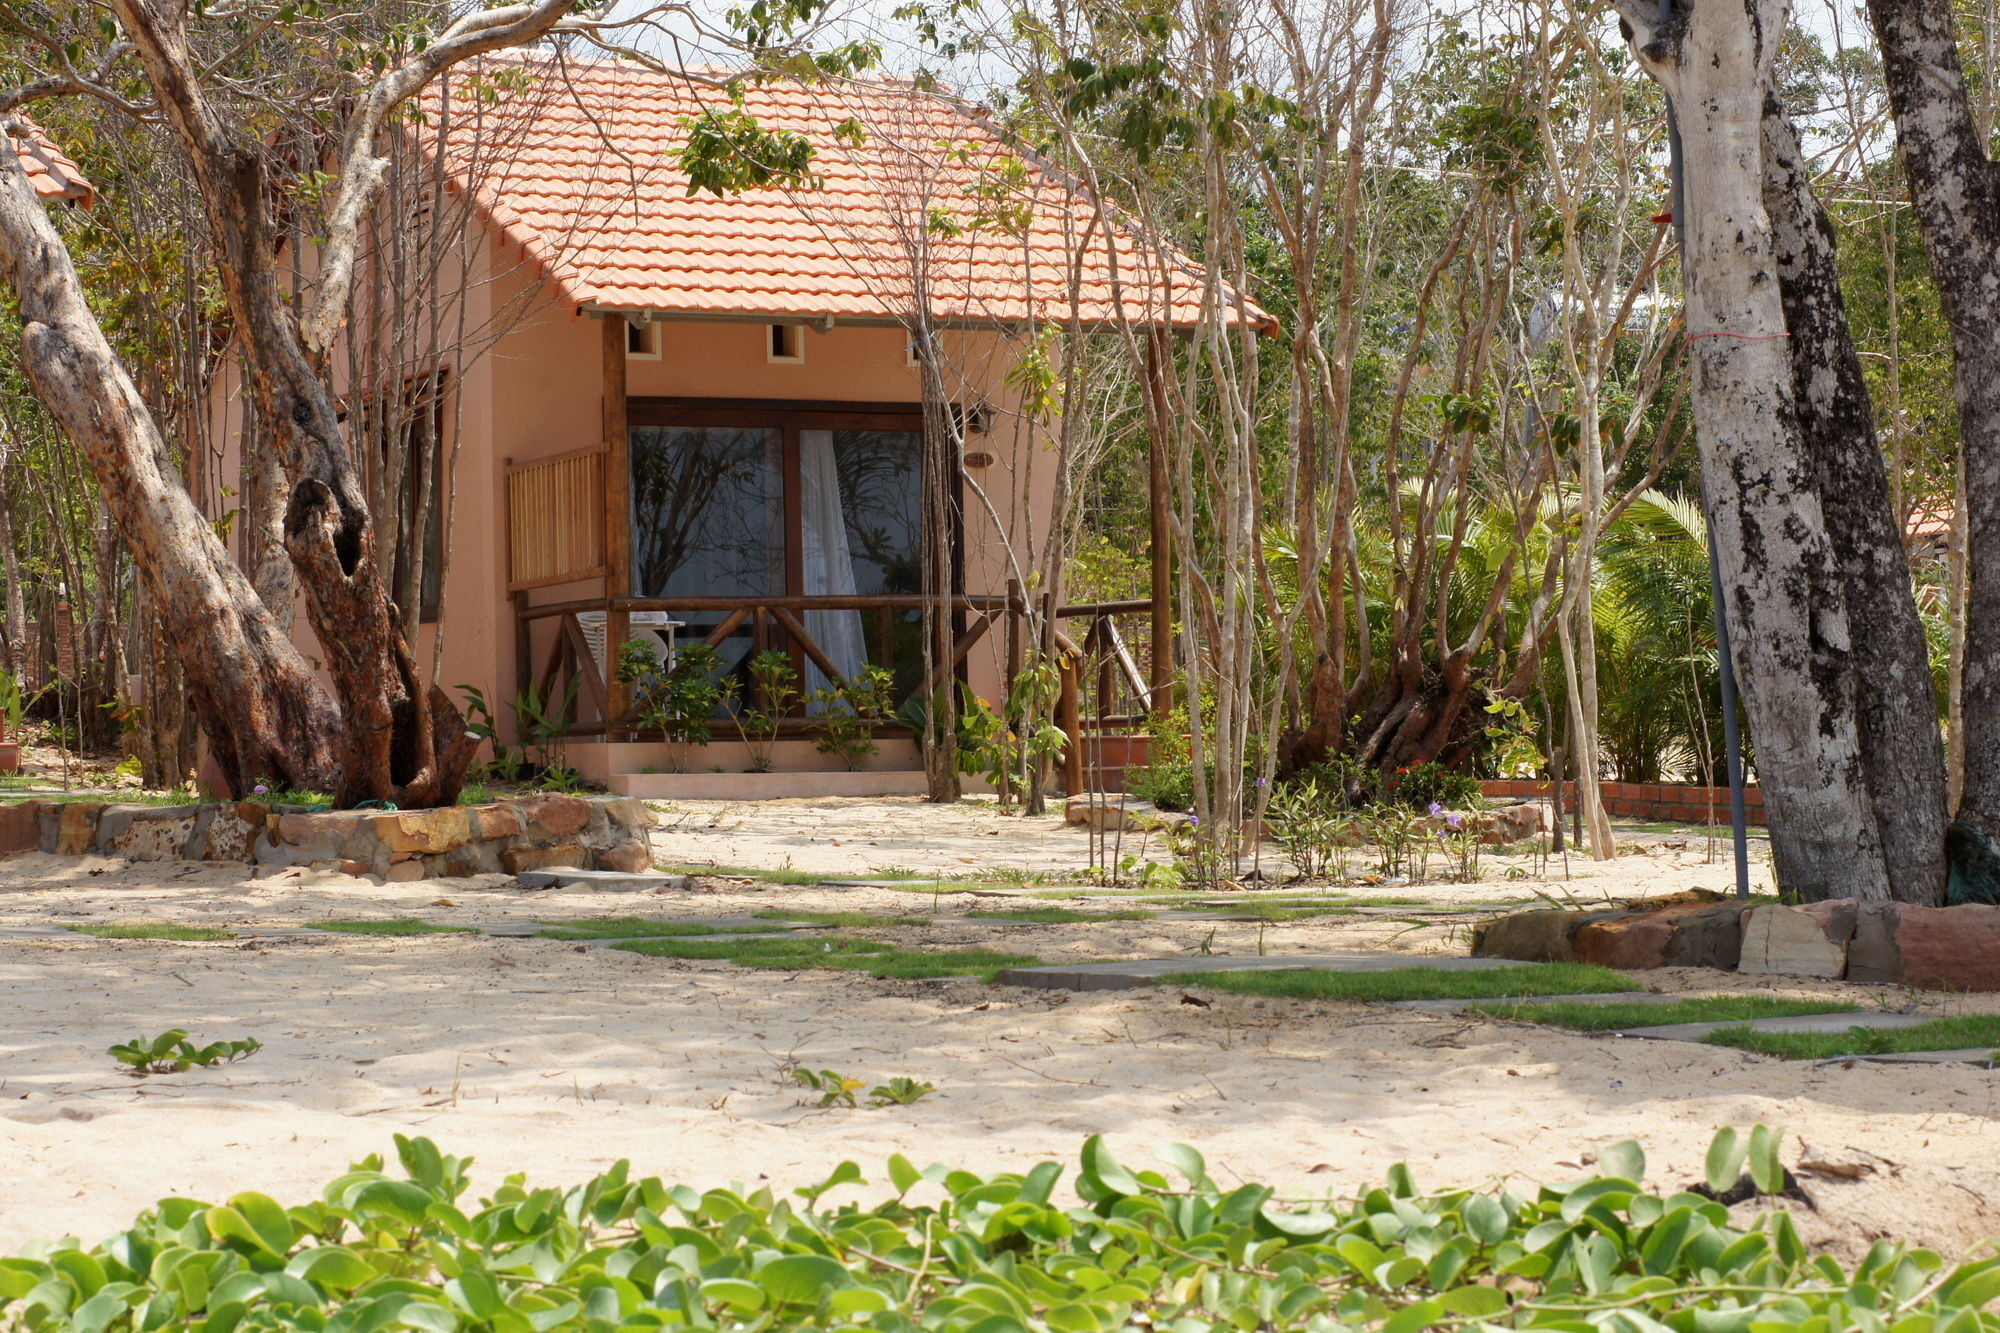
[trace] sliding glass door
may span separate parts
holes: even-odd
[[[921,676],[921,613],[866,604],[878,595],[911,595],[923,592],[922,423],[916,407],[859,407],[636,400],[631,411],[633,595],[658,598],[803,596],[843,599],[851,605],[803,611],[799,624],[827,664],[845,676],[872,662],[895,672],[899,700],[918,688]],[[764,645],[789,650],[807,691],[827,685],[827,674],[781,625],[764,620]],[[758,649],[759,619],[752,615],[721,642],[726,671],[740,674],[744,660]],[[731,610],[674,610],[684,636],[705,637],[731,616]]]

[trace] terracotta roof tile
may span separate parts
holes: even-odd
[[[17,156],[38,196],[47,199],[58,198],[81,203],[87,208],[94,202],[95,190],[76,163],[60,151],[39,126],[22,114],[15,112],[8,119],[26,128],[26,134],[13,136]]]
[[[517,57],[488,61],[430,95],[423,132],[509,244],[520,249],[571,307],[715,315],[908,319],[925,286],[934,319],[977,324],[1068,319],[1072,267],[1080,280],[1079,319],[1192,325],[1199,319],[1202,273],[1186,256],[1148,243],[1113,209],[1109,227],[1079,184],[1010,148],[992,124],[945,99],[886,81],[821,88],[788,83],[746,87],[743,106],[765,129],[805,135],[815,147],[812,187],[754,189],[728,198],[690,194],[677,158],[687,139],[681,122],[706,107],[728,108],[726,93],[626,61]],[[984,222],[996,195],[1029,218],[1024,232]],[[863,143],[843,143],[835,130],[851,118],[862,125]],[[505,95],[481,98],[470,90],[498,85]],[[503,65],[527,75],[497,82]],[[438,114],[448,95],[453,114]]]

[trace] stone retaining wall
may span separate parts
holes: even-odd
[[[1578,961],[1628,970],[1678,966],[1898,984],[1933,990],[2000,991],[2000,907],[1977,905],[1936,908],[1841,898],[1802,906],[1747,904],[1702,891],[1597,911],[1537,910],[1498,918],[1475,929],[1473,954],[1529,961]]]
[[[98,854],[136,860],[236,861],[271,866],[316,865],[393,880],[525,871],[553,866],[635,872],[651,868],[652,858],[647,831],[658,818],[643,801],[630,798],[581,797],[550,793],[480,805],[404,811],[357,810],[324,812],[252,802],[172,806],[27,800],[0,806],[0,854],[34,850],[61,855]]]
[[[1710,824],[1728,824],[1730,817],[1730,794],[1727,786],[1606,782],[1599,785],[1608,814],[1617,817],[1653,821]],[[1480,788],[1490,798],[1549,800],[1552,784],[1543,780],[1481,780]],[[1761,789],[1749,785],[1745,790],[1746,823],[1757,827],[1766,825]],[[1574,781],[1563,783],[1564,810],[1574,810],[1576,797]]]

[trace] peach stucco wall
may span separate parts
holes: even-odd
[[[441,653],[435,626],[426,626],[418,646],[421,661],[456,698],[462,685],[478,687],[499,709],[518,692],[514,616],[507,589],[506,467],[593,444],[601,437],[601,324],[595,316],[569,314],[510,258],[489,247],[472,259],[466,291],[468,324],[477,327],[492,317],[512,326],[484,355],[466,367],[450,403],[459,435]],[[773,363],[767,357],[769,330],[763,323],[663,322],[660,360],[627,359],[629,396],[914,403],[921,398],[916,371],[906,364],[905,331],[895,327],[843,326],[805,331],[803,364]],[[1019,397],[1003,382],[1022,352],[1020,342],[990,331],[947,334],[944,344],[953,398],[985,403],[993,413],[990,433],[969,439],[968,451],[992,454],[994,463],[974,474],[988,495],[985,503],[968,488],[966,499],[966,588],[970,592],[1002,593],[1016,567],[1000,534],[1004,526],[1019,545],[1045,541],[1054,488],[1054,459],[1017,419]],[[215,399],[223,474],[233,480],[240,465],[241,407],[233,381]],[[997,629],[972,653],[968,667],[975,688],[992,697],[998,686],[1005,639]],[[536,605],[603,595],[602,580],[532,590]],[[296,631],[303,650],[317,658],[319,649],[302,613]],[[537,670],[548,649],[548,621],[531,654]]]

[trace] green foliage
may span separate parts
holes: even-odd
[[[635,639],[621,646],[617,668],[619,680],[631,686],[634,711],[642,728],[659,730],[669,743],[669,760],[674,772],[688,772],[689,748],[710,743],[715,716],[735,698],[735,683],[722,675],[722,655],[706,642],[694,641],[677,648],[670,666],[662,667],[648,641]]]
[[[443,925],[414,918],[393,918],[389,919],[330,919],[307,922],[308,928],[337,933],[376,936],[414,936],[434,934],[475,934],[479,932],[467,927]]]
[[[1901,1028],[1871,1028],[1856,1026],[1834,1033],[1790,1032],[1761,1032],[1746,1026],[1721,1029],[1702,1038],[1707,1043],[1793,1059],[1826,1059],[1852,1055],[1884,1054],[1963,1049],[1991,1049],[2000,1045],[2000,1015],[1962,1015],[1936,1019]]]
[[[552,681],[545,690],[530,679],[508,705],[525,748],[533,751],[544,783],[560,789],[575,785],[577,778],[566,765],[566,738],[581,682],[580,677],[572,673],[561,696],[557,698]]]
[[[934,950],[907,949],[878,941],[840,937],[791,935],[779,938],[637,939],[612,944],[612,948],[659,957],[724,960],[748,967],[781,970],[826,969],[865,972],[874,977],[919,978],[947,976],[975,976],[988,980],[999,970],[1036,965],[1040,960],[1031,955],[980,949]]]
[[[841,759],[849,771],[858,771],[863,763],[880,749],[873,737],[876,725],[890,716],[894,681],[892,672],[870,663],[854,675],[809,693],[807,702],[814,729],[819,735],[815,749]]]
[[[1475,810],[1483,807],[1484,801],[1476,775],[1446,769],[1433,761],[1398,768],[1384,783],[1385,796],[1412,809],[1427,810],[1435,804],[1450,810]]]
[[[211,941],[231,940],[236,938],[235,933],[225,929],[160,922],[127,922],[119,923],[68,925],[66,929],[101,938],[135,940]]]
[[[1308,968],[1256,971],[1180,973],[1159,977],[1156,985],[1198,987],[1248,995],[1371,1003],[1426,999],[1466,999],[1624,992],[1640,989],[1625,975],[1600,966],[1572,963],[1543,963],[1460,971],[1418,966],[1378,972],[1339,972]]]
[[[499,737],[495,712],[482,690],[473,685],[462,684],[457,687],[463,697],[462,710],[465,716],[467,732],[491,746],[492,758],[483,770],[495,780],[509,783],[518,780],[522,761],[520,755],[502,743]],[[467,802],[462,795],[461,804],[481,802]]]
[[[245,1058],[263,1047],[256,1038],[215,1042],[199,1048],[191,1041],[187,1030],[171,1029],[155,1037],[137,1036],[129,1042],[112,1045],[106,1052],[135,1077],[182,1072],[190,1068],[204,1068]],[[0,1301],[8,1294],[0,1288]]]
[[[1807,1014],[1853,1011],[1857,1006],[1847,1002],[1800,1000],[1754,995],[1700,997],[1664,1003],[1589,1003],[1554,1001],[1473,1006],[1479,1011],[1503,1019],[1561,1027],[1579,1031],[1596,1032],[1693,1022],[1730,1021]]]
[[[890,1105],[903,1106],[912,1105],[935,1091],[935,1084],[912,1079],[906,1076],[897,1076],[869,1090],[870,1106],[878,1108]]]
[[[1345,882],[1345,847],[1355,839],[1355,825],[1342,792],[1322,787],[1316,779],[1308,778],[1302,781],[1283,785],[1269,798],[1264,819],[1271,834],[1292,862],[1301,877],[1308,880],[1330,878]]]
[[[1155,1154],[1172,1173],[1122,1163],[1097,1136],[1084,1142],[1072,1184],[1078,1204],[1059,1204],[1060,1164],[989,1176],[890,1156],[885,1170],[895,1195],[869,1204],[824,1201],[835,1188],[868,1184],[852,1161],[787,1199],[771,1190],[700,1189],[632,1176],[626,1163],[570,1189],[538,1188],[516,1175],[476,1203],[467,1201],[469,1161],[443,1154],[430,1140],[396,1137],[401,1177],[371,1156],[297,1207],[248,1191],[217,1205],[170,1198],[100,1245],[57,1242],[0,1262],[0,1302],[23,1333],[129,1333],[164,1328],[455,1333],[664,1327],[1001,1333],[1005,1330],[1379,1329],[1381,1333],[1487,1328],[1714,1333],[1855,1328],[1900,1333],[1989,1333],[2000,1321],[1986,1306],[2000,1291],[2000,1258],[1949,1266],[1938,1254],[1879,1239],[1853,1269],[1808,1248],[1785,1210],[1756,1210],[1740,1218],[1712,1197],[1646,1186],[1647,1157],[1635,1142],[1600,1147],[1591,1176],[1536,1186],[1423,1192],[1402,1164],[1348,1202],[1282,1200],[1269,1184],[1217,1184],[1199,1151],[1173,1143]],[[1747,1154],[1759,1192],[1775,1192],[1778,1134],[1760,1126],[1748,1136],[1766,1151]]]
[[[1041,924],[1074,924],[1103,921],[1127,921],[1156,919],[1156,914],[1151,911],[1134,909],[1106,913],[1098,912],[1083,912],[1070,909],[1049,907],[1043,908],[967,911],[967,918],[1005,920]]]
[[[788,655],[780,650],[770,649],[752,656],[745,665],[750,682],[735,714],[738,728],[750,752],[753,771],[766,772],[772,768],[772,748],[781,719],[789,715],[801,700],[797,673]]]
[[[705,192],[722,198],[745,190],[776,185],[802,187],[808,183],[815,149],[806,137],[790,130],[766,131],[749,112],[738,107],[727,109],[708,108],[679,122],[687,138],[679,155],[679,167],[688,176],[687,194],[693,195]]]
[[[858,1107],[856,1093],[867,1086],[865,1080],[847,1076],[831,1069],[813,1070],[802,1067],[793,1071],[794,1080],[820,1095],[816,1104],[823,1109],[839,1105],[854,1108]]]

